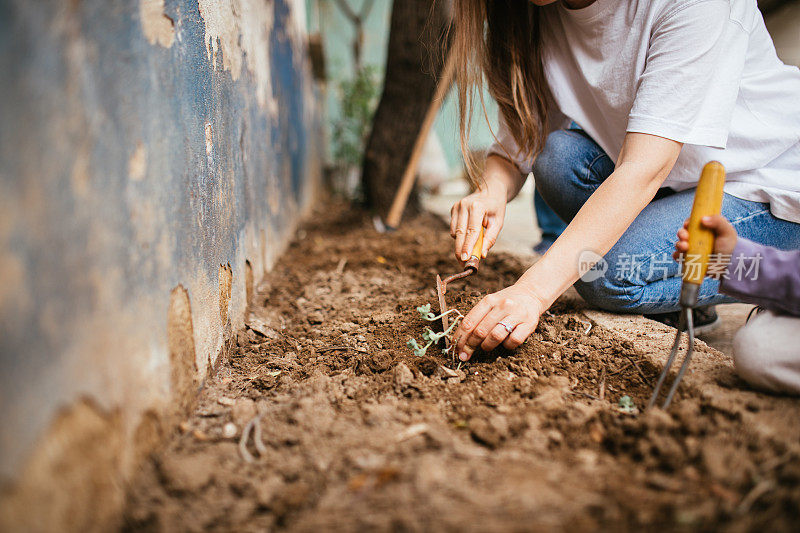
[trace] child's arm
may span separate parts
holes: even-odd
[[[732,254],[725,277],[721,282],[719,291],[743,301],[764,307],[768,309],[800,317],[800,250],[780,250],[740,238]]]
[[[785,251],[766,246],[738,237],[734,228],[725,218],[718,215],[703,218],[702,224],[715,232],[716,237],[714,251],[718,258],[722,257],[728,265],[720,285],[720,292],[734,297],[742,301],[784,313],[800,316],[800,250]],[[676,246],[676,257],[688,249],[688,233],[685,226],[679,230]]]

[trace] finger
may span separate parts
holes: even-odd
[[[677,235],[680,241],[688,241],[689,235],[688,230],[682,228],[678,230]]]
[[[485,297],[466,315],[456,330],[454,336],[456,346],[455,351],[461,355],[464,350],[467,340],[476,326],[481,322],[485,315],[489,313],[493,307],[490,302],[489,297]],[[471,351],[468,356],[472,353]]]
[[[520,346],[530,335],[535,329],[538,322],[538,317],[536,320],[529,322],[523,322],[517,325],[512,332],[503,342],[503,346],[508,349],[512,350]]]
[[[511,313],[509,303],[513,306],[512,300],[506,299],[503,303],[494,306],[490,312],[486,314],[479,324],[473,329],[472,333],[466,342],[466,346],[476,349],[479,347],[489,350],[497,346],[507,336],[507,332],[501,325],[500,328],[505,334],[498,340],[492,344],[491,337],[500,333],[495,331],[496,327],[500,321],[508,317]],[[485,343],[489,348],[484,348]]]
[[[483,221],[485,213],[485,210],[481,203],[475,201],[470,208],[465,238],[461,248],[461,260],[466,261],[470,258],[471,252],[478,239],[479,233],[483,225]]]
[[[683,228],[686,229],[688,229],[689,221],[688,217],[684,222],[683,224]]]
[[[467,227],[469,212],[464,206],[460,206],[457,218],[456,230],[454,230],[455,236],[455,248],[454,248],[457,259],[461,260],[461,251],[464,241]]]
[[[718,215],[714,215],[704,216],[701,220],[701,224],[705,227],[709,229],[720,230],[724,230],[726,225],[728,224],[727,220],[723,216],[716,214]]]
[[[470,360],[476,349],[466,344],[459,352],[459,360],[465,362]]]
[[[451,216],[450,221],[450,233],[451,237],[455,238],[456,234],[455,232],[458,220],[459,203],[455,203],[451,208],[450,213]]]
[[[489,250],[493,247],[502,228],[503,222],[501,218],[494,215],[486,217],[487,221],[484,237],[481,257],[484,258],[487,256]]]
[[[510,313],[498,321],[490,331],[488,335],[484,339],[480,346],[481,349],[487,352],[492,350],[501,344],[513,331],[519,321],[515,319]]]
[[[718,221],[712,216],[705,216],[701,218],[701,225],[708,229],[716,229],[718,226]]]

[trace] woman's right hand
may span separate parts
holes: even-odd
[[[508,188],[498,180],[486,181],[481,188],[457,202],[451,209],[451,217],[450,232],[455,241],[455,257],[463,263],[469,259],[473,248],[477,241],[481,227],[485,228],[481,258],[486,257],[487,252],[495,243],[503,224],[508,196]]]

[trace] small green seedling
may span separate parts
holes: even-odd
[[[638,411],[633,400],[630,396],[626,395],[619,399],[618,404],[619,410],[625,413],[632,414],[636,414]]]
[[[431,322],[438,320],[447,315],[452,314],[456,315],[452,322],[446,331],[440,332],[434,332],[430,327],[426,327],[422,335],[422,340],[427,344],[420,346],[416,339],[412,338],[408,340],[407,344],[412,350],[415,356],[422,357],[432,345],[437,343],[442,339],[449,336],[455,329],[460,322],[463,316],[457,309],[451,309],[439,315],[435,315],[431,310],[431,303],[416,307],[422,319]],[[449,348],[443,349],[442,353],[446,355],[453,350],[452,343]]]

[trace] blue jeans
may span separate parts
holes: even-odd
[[[676,233],[691,212],[695,189],[670,194],[663,188],[653,201],[646,206],[604,258],[609,266],[607,272],[595,281],[577,281],[575,288],[587,302],[600,308],[617,312],[646,313],[661,313],[679,310],[680,265],[671,257],[676,239]],[[605,152],[574,122],[568,129],[555,131],[548,136],[544,150],[534,162],[533,171],[537,189],[547,204],[565,221],[570,221],[594,191],[614,171],[614,164]],[[777,218],[771,214],[768,204],[744,200],[725,194],[721,213],[730,221],[741,237],[766,245],[782,249],[800,248],[800,225]],[[719,282],[708,277],[700,287],[699,305],[710,305],[737,301],[718,292]]]
[[[534,208],[538,225],[542,233],[542,241],[554,242],[567,226],[556,213],[549,207],[541,196],[537,189],[534,194]]]

